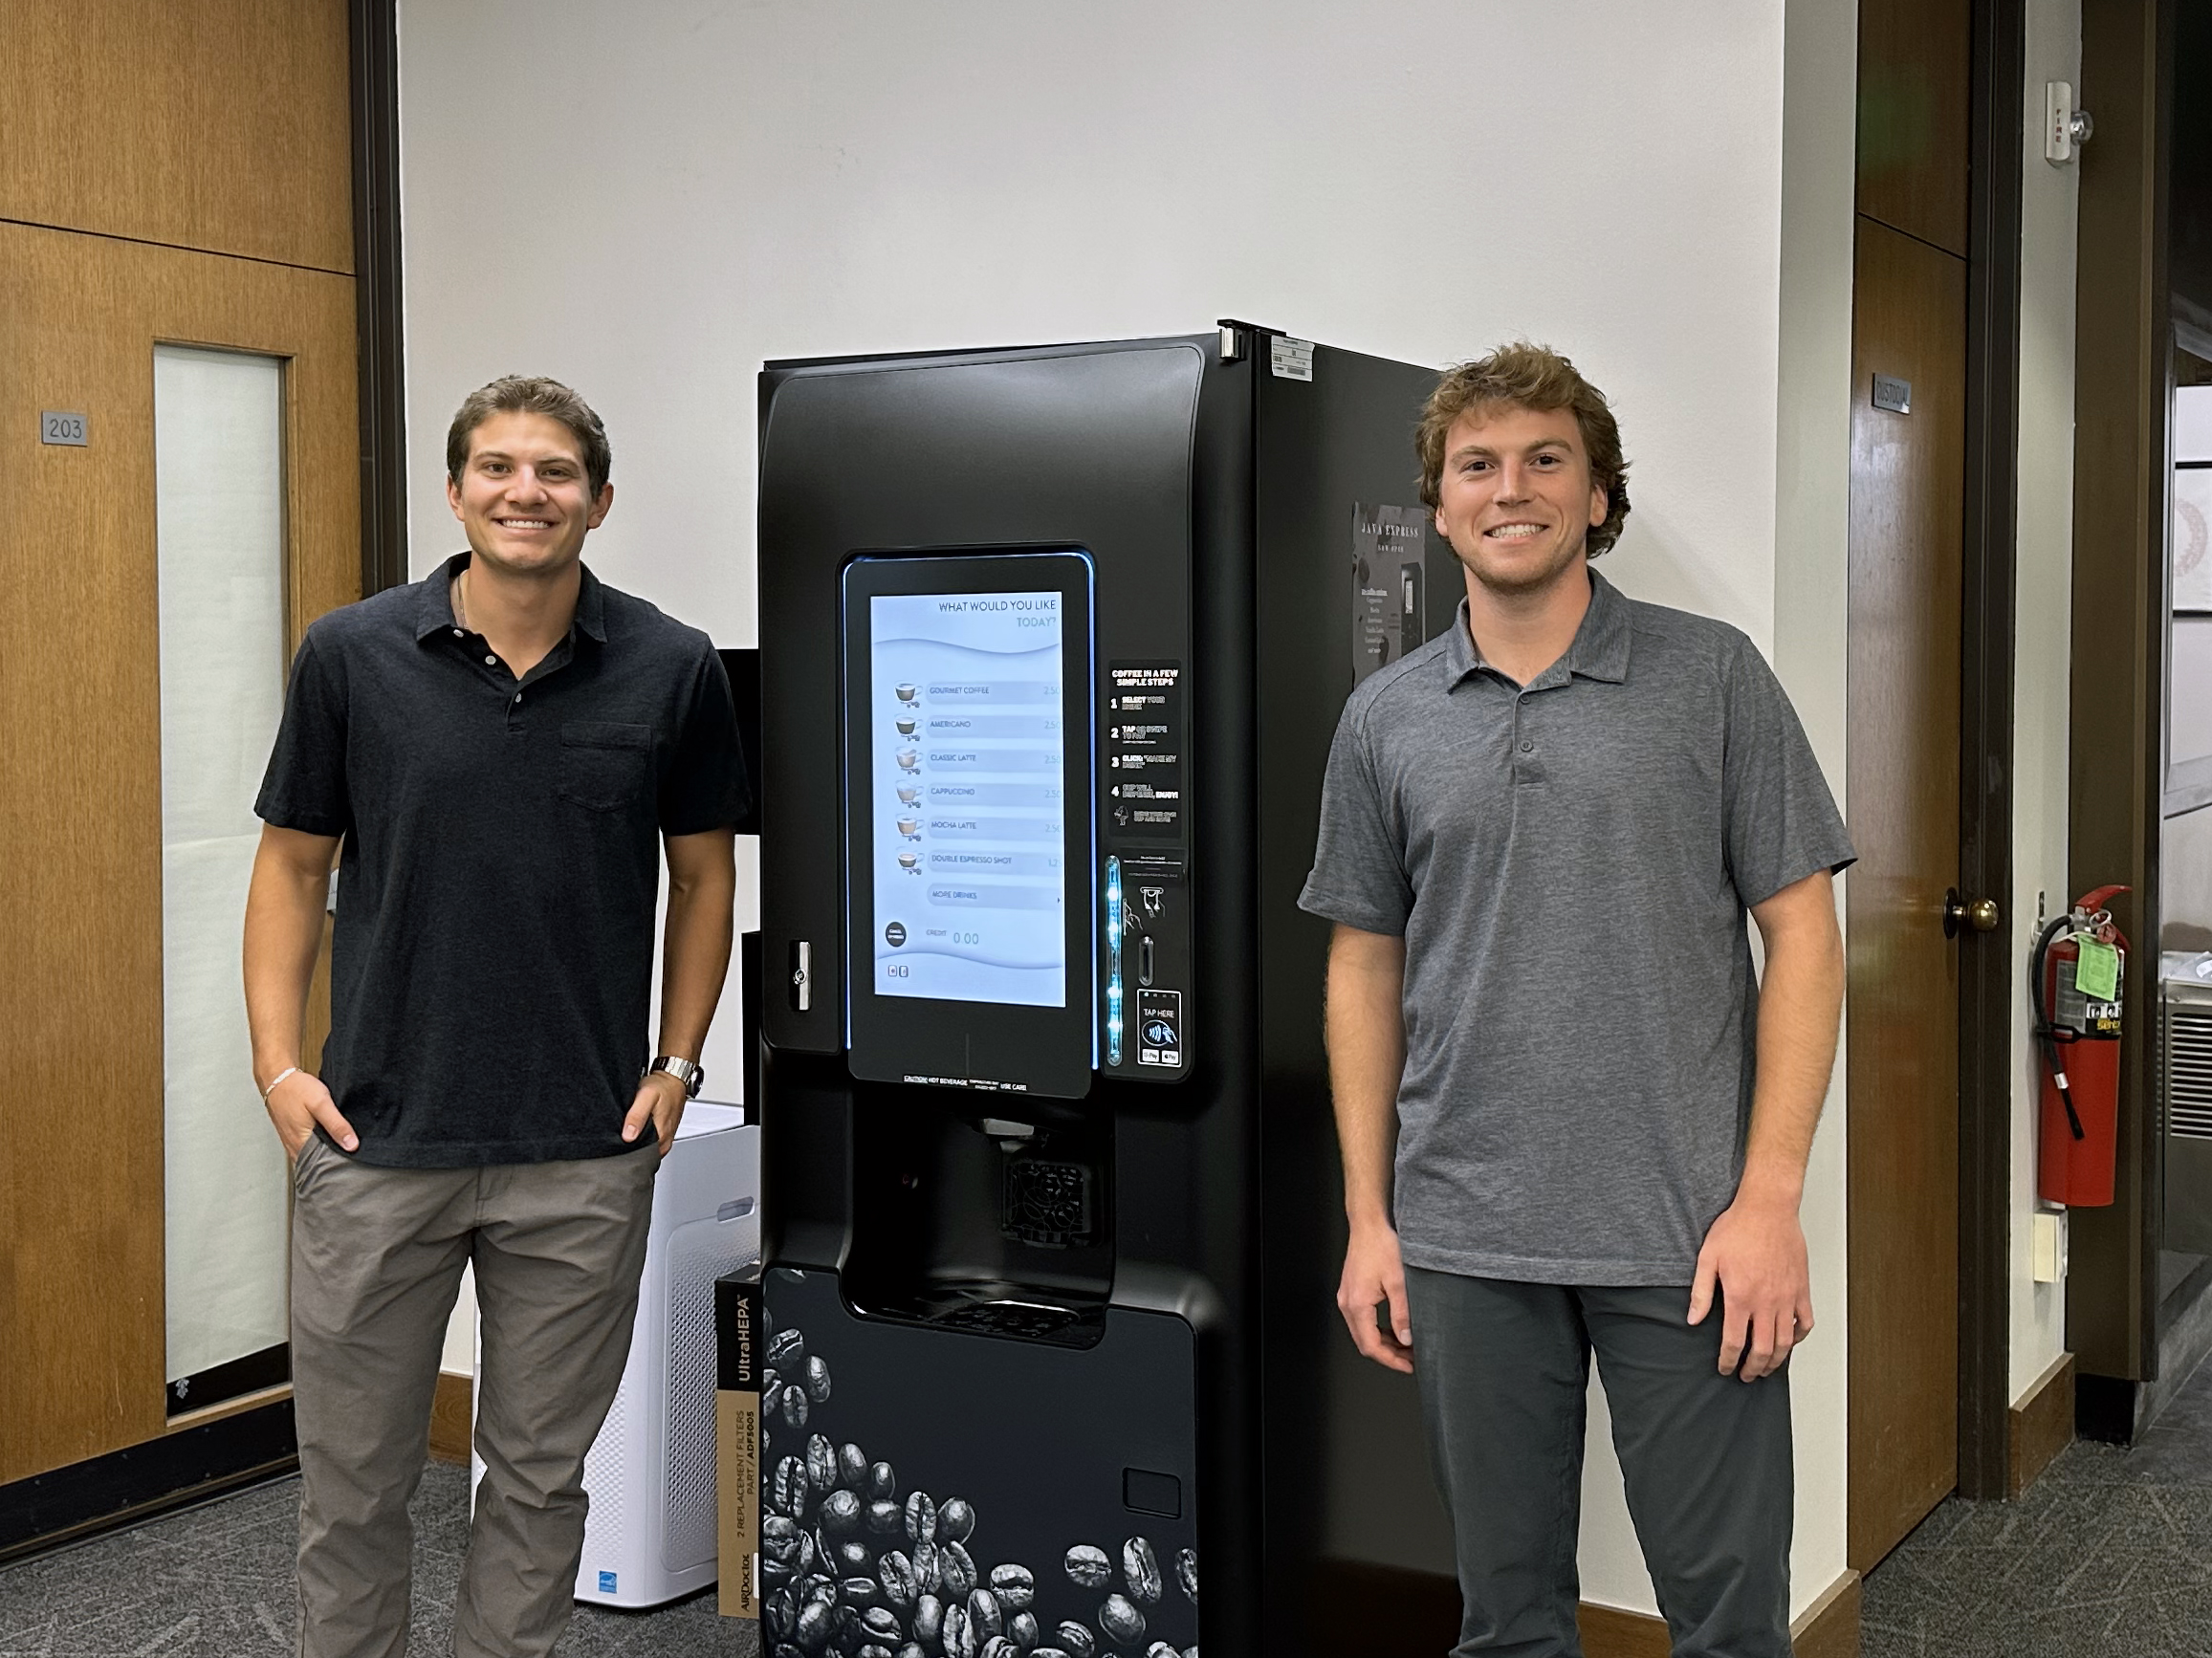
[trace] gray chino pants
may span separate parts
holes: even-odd
[[[1686,1325],[1687,1287],[1584,1288],[1495,1280],[1407,1268],[1416,1370],[1436,1481],[1453,1519],[1464,1620],[1454,1658],[1491,1653],[1528,1658],[1581,1658],[1576,1564],[1589,1360],[1595,1350],[1632,1518],[1678,1658],[1787,1658],[1793,1472],[1786,1370],[1750,1384],[1719,1373],[1719,1307],[1695,1329]]]
[[[302,1486],[298,1560],[299,1658],[404,1658],[408,1639],[412,1531],[406,1510],[423,1470],[441,1347],[464,1264],[473,1263],[481,1318],[484,1372],[474,1444],[485,1463],[455,1608],[452,1651],[460,1658],[541,1658],[569,1623],[585,1517],[581,1467],[617,1390],[629,1350],[658,1154],[649,1148],[597,1160],[451,1169],[387,1168],[363,1165],[312,1137],[296,1162],[292,1265],[292,1361]]]

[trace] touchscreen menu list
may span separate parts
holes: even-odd
[[[875,987],[881,994],[1060,1008],[1066,1003],[1064,743],[1062,600],[1056,592],[872,596],[869,600],[871,763]]]

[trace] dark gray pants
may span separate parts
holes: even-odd
[[[406,1507],[423,1472],[440,1351],[464,1264],[473,1262],[484,1347],[474,1445],[485,1462],[454,1610],[452,1650],[462,1658],[542,1658],[570,1620],[586,1511],[581,1466],[618,1389],[629,1350],[659,1153],[650,1148],[587,1161],[453,1169],[389,1168],[361,1165],[311,1137],[296,1164],[292,1265],[292,1361],[301,1481],[298,1658],[402,1658],[408,1647],[411,1529]]]
[[[1435,1477],[1453,1520],[1464,1615],[1456,1655],[1513,1654],[1522,1658],[1579,1658],[1577,1551],[1589,1360],[1596,1353],[1632,1515],[1677,1658],[1786,1658],[1794,1473],[1785,1371],[1750,1384],[1719,1373],[1719,1307],[1695,1329],[1686,1324],[1687,1287],[1588,1288],[1491,1280],[1408,1267],[1406,1275],[1419,1385]]]

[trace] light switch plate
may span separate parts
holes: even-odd
[[[2064,1268],[2063,1216],[2056,1212],[2039,1211],[2031,1215],[2031,1258],[2033,1282],[2057,1284],[2061,1279]]]

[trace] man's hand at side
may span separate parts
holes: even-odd
[[[295,1159],[318,1124],[346,1151],[358,1149],[359,1140],[319,1079],[299,1068],[309,986],[324,931],[331,866],[340,840],[265,824],[255,853],[246,908],[242,964],[255,1081],[288,1157]]]
[[[1331,1088],[1342,1154],[1349,1240],[1337,1298],[1339,1310],[1360,1353],[1391,1369],[1409,1372],[1414,1367],[1399,1239],[1391,1218],[1391,1183],[1397,1126],[1395,1100],[1404,1061],[1403,996],[1404,940],[1338,924],[1331,934],[1325,1001],[1325,1024]],[[1389,1330],[1378,1325],[1378,1310],[1388,1307]]]
[[[1751,908],[1765,953],[1756,1033],[1756,1082],[1743,1172],[1734,1201],[1714,1223],[1699,1251],[1687,1316],[1692,1326],[1704,1321],[1718,1298],[1723,1320],[1718,1367],[1749,1383],[1776,1371],[1814,1327],[1807,1247],[1799,1217],[1806,1167],[1832,1068],[1844,985],[1844,958],[1831,876],[1824,869],[1783,889]]]
[[[1779,1369],[1796,1343],[1811,1333],[1813,1320],[1807,1247],[1794,1202],[1762,1201],[1741,1193],[1715,1223],[1700,1249],[1687,1322],[1697,1325],[1710,1314],[1718,1288],[1722,1318],[1719,1369],[1752,1381]]]
[[[678,1129],[688,1098],[684,1084],[667,1071],[650,1072],[642,1080],[632,1104],[624,1118],[622,1139],[634,1143],[648,1125],[657,1133],[660,1156],[668,1155]]]
[[[1370,1224],[1354,1229],[1348,1245],[1337,1298],[1339,1309],[1360,1353],[1390,1368],[1410,1373],[1413,1368],[1411,1325],[1398,1236],[1388,1225]],[[1383,1327],[1378,1315],[1387,1306],[1388,1328]]]
[[[346,1119],[341,1115],[327,1088],[318,1078],[307,1072],[296,1070],[272,1090],[264,1102],[289,1159],[295,1160],[318,1124],[338,1145],[349,1153],[359,1149],[359,1141]]]
[[[670,887],[663,943],[659,1054],[698,1060],[723,986],[733,943],[735,884],[734,831],[724,829],[664,838]],[[683,1083],[666,1071],[648,1073],[641,1081],[621,1131],[624,1142],[634,1142],[649,1123],[656,1131],[664,1158],[672,1145],[689,1096]]]

